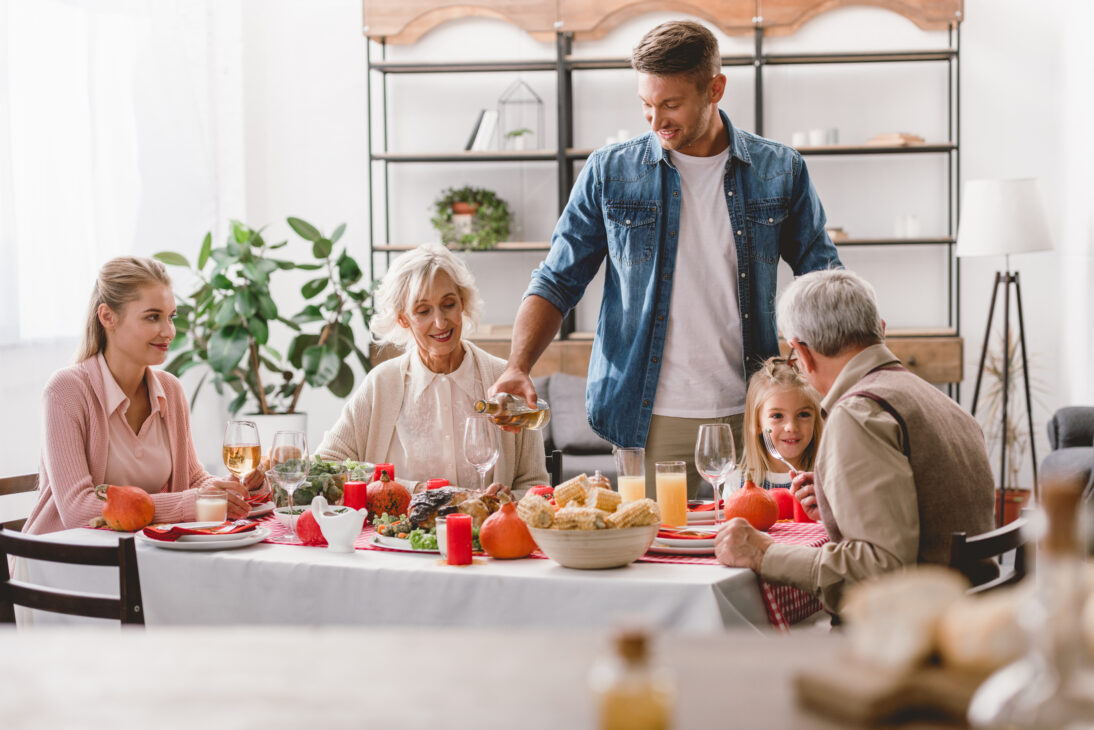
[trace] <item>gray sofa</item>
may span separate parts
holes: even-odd
[[[581,473],[591,475],[598,469],[615,484],[616,472],[611,443],[599,437],[588,424],[585,402],[586,378],[560,372],[532,379],[539,397],[546,399],[551,408],[551,420],[543,431],[545,451],[549,454],[554,448],[562,452],[562,467],[561,480],[565,481]]]
[[[1041,466],[1041,479],[1056,477],[1076,477],[1085,485],[1084,499],[1094,503],[1094,406],[1073,406],[1058,409],[1047,424],[1048,438],[1052,450],[1044,459]]]

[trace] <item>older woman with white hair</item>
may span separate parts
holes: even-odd
[[[456,255],[443,246],[428,243],[401,256],[386,274],[376,294],[376,313],[371,321],[374,335],[406,352],[373,368],[316,451],[324,459],[391,463],[400,481],[407,482],[442,477],[457,485],[478,485],[478,473],[463,457],[464,418],[474,413],[474,402],[487,396],[487,388],[500,376],[506,363],[463,339],[464,332],[475,327],[483,304],[469,269]],[[542,437],[538,431],[505,432],[497,430],[499,454],[491,480],[519,489],[548,482]]]

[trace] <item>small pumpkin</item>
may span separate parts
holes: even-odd
[[[502,505],[498,511],[488,517],[483,523],[479,533],[479,541],[484,551],[494,559],[514,559],[526,557],[538,547],[523,520],[519,517],[514,502],[509,502]]]
[[[102,517],[107,526],[113,530],[130,532],[142,529],[153,521],[155,506],[150,494],[139,487],[110,485],[103,484],[95,487],[95,495],[105,502],[102,509]]]
[[[779,487],[770,489],[769,492],[775,499],[778,506],[778,520],[792,520],[794,517],[794,507],[795,499],[788,488]]]
[[[382,471],[378,479],[370,483],[367,488],[366,503],[369,514],[374,515],[381,515],[385,513],[392,516],[406,515],[411,499],[410,491],[403,485],[390,478],[387,471]]]
[[[775,497],[759,487],[753,481],[747,480],[742,488],[726,499],[725,503],[727,520],[736,517],[741,517],[745,519],[757,530],[766,531],[779,519],[779,506]]]
[[[308,545],[327,545],[327,542],[323,535],[321,530],[310,509],[306,509],[297,519],[295,527],[297,535],[303,544]]]

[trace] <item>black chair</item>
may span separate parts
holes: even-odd
[[[7,477],[0,477],[0,497],[20,493],[34,491],[38,486],[38,473],[29,474]],[[26,521],[25,517],[0,523],[0,527],[14,531],[21,530]]]
[[[134,540],[132,536],[119,538],[117,547],[72,545],[55,542],[46,537],[23,535],[0,528],[0,623],[15,623],[14,605],[50,612],[106,619],[118,619],[123,624],[144,625],[141,593]],[[119,575],[119,594],[117,598],[95,594],[40,587],[11,579],[8,564],[8,555],[37,560],[82,565],[117,567]]]
[[[550,478],[550,486],[555,487],[561,482],[562,466],[562,452],[556,449],[545,453],[546,469]]]
[[[1000,528],[970,538],[963,532],[953,533],[951,538],[950,567],[960,570],[975,583],[968,593],[980,593],[1019,582],[1027,573],[1027,539],[1022,533],[1029,519],[1023,516]],[[979,580],[984,574],[989,560],[998,563],[998,574],[985,580]],[[1004,565],[997,559],[1014,550],[1014,560],[1012,565]]]

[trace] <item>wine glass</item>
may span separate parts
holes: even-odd
[[[268,474],[288,495],[289,518],[288,523],[289,528],[287,537],[291,540],[296,541],[293,496],[294,492],[307,478],[309,471],[309,457],[306,436],[302,431],[279,431],[275,434],[270,454],[270,466]]]
[[[734,469],[736,461],[735,447],[732,432],[728,423],[700,424],[695,450],[695,466],[699,474],[712,485],[714,493],[714,524],[721,522],[721,489],[729,473]]]
[[[496,463],[499,453],[495,432],[495,426],[488,416],[476,415],[467,418],[465,423],[464,444],[464,451],[465,459],[476,469],[480,477],[480,489],[486,489],[485,481],[487,472]]]
[[[246,476],[260,464],[261,456],[261,446],[257,426],[253,421],[232,420],[227,423],[224,435],[222,449],[222,458],[227,469],[243,483]]]

